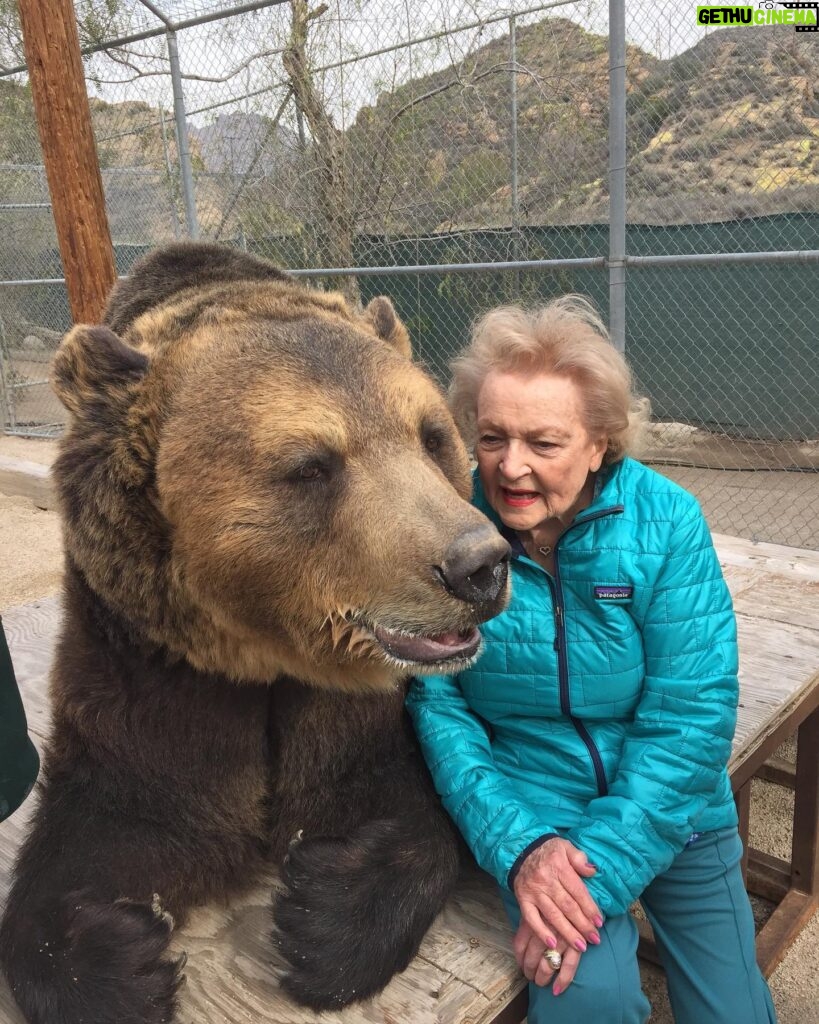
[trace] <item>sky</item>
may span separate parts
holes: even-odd
[[[196,124],[208,123],[220,110],[194,113],[231,97],[238,101],[234,109],[259,110],[268,101],[251,96],[260,84],[282,79],[280,58],[274,53],[253,62],[225,81],[209,81],[226,77],[256,51],[274,50],[285,41],[289,19],[287,3],[278,7],[180,31],[178,42],[185,82],[186,105]],[[500,14],[519,13],[541,5],[535,0],[516,0],[501,7],[495,0],[329,0],[329,10],[317,23],[323,36],[318,52],[332,62],[341,47],[344,55],[369,53],[374,50]],[[374,102],[380,90],[451,64],[474,47],[508,33],[507,19],[483,27],[455,34],[451,39],[433,41],[350,65],[341,72],[331,72],[325,85],[347,124],[364,104]],[[133,44],[138,70],[153,72],[137,77],[135,71],[97,56],[86,63],[101,81],[89,84],[91,93],[112,102],[135,98],[170,110],[171,102],[164,38]],[[695,22],[696,4],[656,0],[626,0],[627,40],[665,59],[693,46],[707,31]],[[575,0],[569,3],[557,1],[545,9],[519,18],[520,26],[549,17],[566,17],[601,35],[608,33],[608,0]],[[219,8],[218,0],[159,0],[156,5],[176,19]],[[139,28],[152,21],[152,16],[139,8]],[[151,53],[161,55],[162,60],[148,59]]]

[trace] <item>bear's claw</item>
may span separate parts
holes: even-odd
[[[442,901],[418,878],[417,865],[395,843],[389,822],[374,822],[358,830],[352,839],[308,838],[291,847],[282,870],[283,891],[277,892],[274,905],[275,943],[290,967],[281,984],[297,1001],[316,1010],[338,1009],[352,1002],[370,997],[381,991],[395,973],[407,968]]]
[[[164,959],[172,928],[170,915],[157,910],[155,902],[138,902],[122,898],[111,903],[97,902],[75,893],[63,899],[59,931],[50,931],[52,939],[35,939],[35,949],[50,957],[53,968],[45,973],[31,970],[31,963],[17,964],[17,957],[23,955],[21,948],[4,951],[5,968],[16,999],[31,1024],[51,1024],[58,1019],[65,1024],[75,1024],[92,1021],[96,1024],[168,1024],[173,1018],[183,962]]]

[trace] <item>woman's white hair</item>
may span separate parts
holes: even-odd
[[[566,295],[530,311],[514,305],[492,309],[475,324],[469,345],[452,363],[453,377],[449,392],[449,404],[464,439],[471,448],[477,439],[476,417],[478,396],[485,377],[492,371],[528,374],[546,373],[571,378],[581,391],[586,429],[592,437],[606,436],[608,442],[603,464],[610,464],[636,452],[650,413],[649,400],[635,396],[631,371],[623,356],[611,344],[608,331],[599,314],[588,300],[578,295]]]

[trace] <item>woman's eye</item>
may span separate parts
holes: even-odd
[[[556,447],[555,442],[545,441],[536,441],[532,442],[532,446],[536,449],[542,451],[552,449]]]
[[[479,437],[479,444],[484,447],[491,447],[499,445],[501,443],[501,439],[494,435],[488,434],[484,434]]]

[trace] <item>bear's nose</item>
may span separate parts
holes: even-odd
[[[501,593],[505,587],[511,550],[508,543],[488,524],[469,531],[459,536],[448,548],[441,566],[435,567],[441,582],[447,591],[461,600],[474,604],[479,604],[494,601]]]

